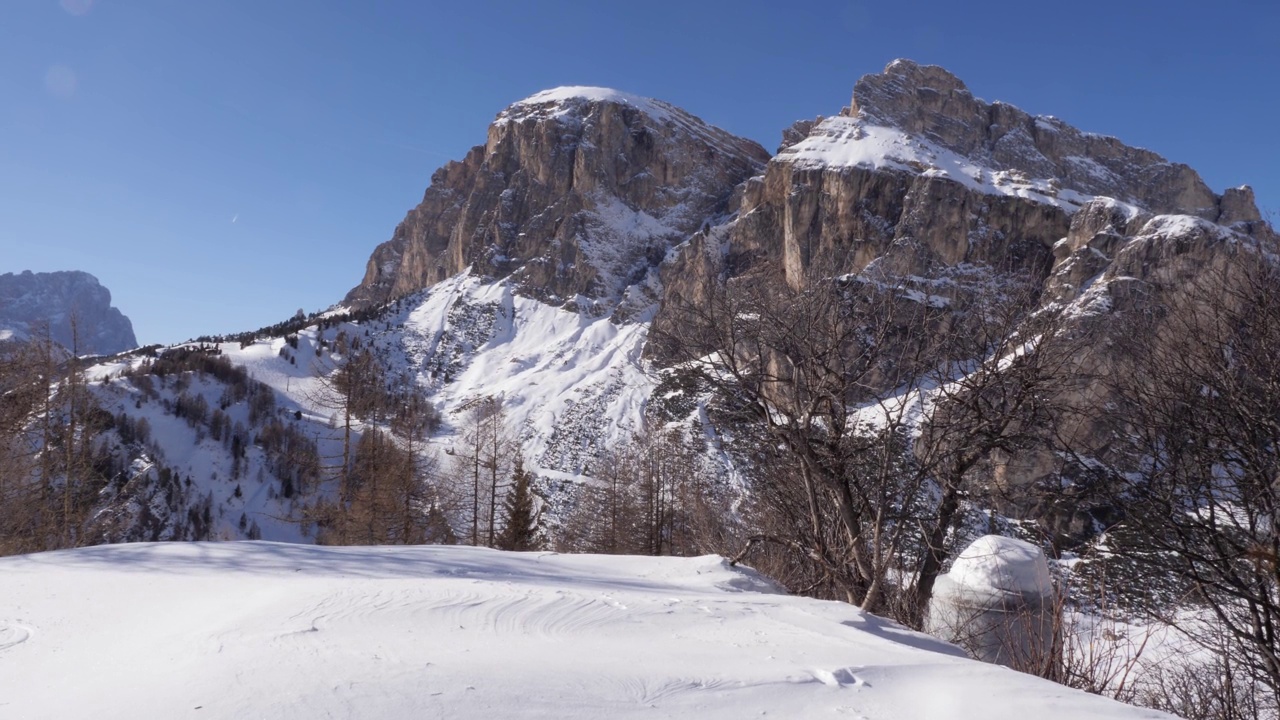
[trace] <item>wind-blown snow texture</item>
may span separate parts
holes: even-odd
[[[463,547],[339,548],[257,543],[109,546],[0,559],[0,716],[16,718],[325,718],[645,718],[852,717],[870,720],[995,720],[1168,717],[962,657],[955,648],[860,612],[849,605],[774,594],[769,583],[714,556],[689,559],[519,554]]]

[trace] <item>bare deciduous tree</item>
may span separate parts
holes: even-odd
[[[1280,477],[1280,272],[1268,258],[1242,248],[1236,255],[1179,286],[1162,289],[1168,300],[1136,314],[1127,330],[1126,364],[1111,384],[1121,406],[1124,423],[1117,428],[1135,459],[1136,472],[1115,473],[1116,502],[1128,510],[1121,527],[1129,541],[1124,549],[1126,557],[1149,576],[1173,578],[1187,590],[1186,599],[1212,617],[1212,623],[1186,623],[1171,616],[1164,618],[1204,649],[1229,656],[1233,682],[1258,687],[1272,713],[1280,708]],[[1254,717],[1229,713],[1220,717]]]
[[[1050,346],[1066,341],[1059,312],[1047,310],[1032,317],[1033,295],[1014,283],[997,292],[969,292],[945,279],[815,278],[799,290],[755,275],[720,282],[698,303],[670,309],[675,318],[653,332],[660,354],[677,366],[696,372],[716,397],[716,417],[746,430],[755,439],[754,527],[739,558],[757,553],[776,558],[793,589],[840,598],[917,626],[948,551],[947,537],[963,502],[981,489],[974,479],[981,465],[999,451],[1019,451],[1052,439],[1044,427],[1050,404],[1064,379],[1064,352]]]

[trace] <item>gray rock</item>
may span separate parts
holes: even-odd
[[[40,273],[25,272],[0,274],[0,333],[23,337],[43,335],[46,327],[52,339],[69,349],[75,348],[80,355],[98,355],[114,353],[138,347],[130,320],[111,304],[111,294],[92,274],[76,271]],[[76,327],[73,334],[73,319]]]
[[[1216,219],[1217,224],[1230,225],[1238,223],[1258,221],[1262,219],[1256,204],[1254,193],[1251,187],[1246,185],[1227,189],[1221,198],[1219,205],[1220,211]]]

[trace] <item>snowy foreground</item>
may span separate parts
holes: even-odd
[[[723,718],[1014,719],[1146,718],[1167,716],[1101,699],[1006,669],[965,659],[953,648],[843,605],[776,594],[768,582],[715,556],[689,559],[517,554],[462,547],[339,548],[267,543],[123,544],[0,559],[0,718]]]

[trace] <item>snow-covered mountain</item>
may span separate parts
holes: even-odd
[[[866,345],[888,359],[848,385],[819,386],[822,405],[802,446],[836,425],[887,439],[883,477],[912,472],[919,484],[866,502],[875,515],[899,502],[906,517],[937,529],[875,572],[927,575],[915,552],[941,572],[965,540],[995,530],[1075,548],[1096,537],[1109,510],[1091,478],[1117,478],[1137,465],[1111,420],[1126,418],[1103,378],[1123,373],[1124,320],[1173,305],[1189,286],[1241,260],[1280,258],[1280,237],[1261,219],[1247,186],[1214,194],[1190,167],[1004,104],[983,102],[944,69],[899,60],[856,83],[852,104],[835,116],[793,124],[775,156],[663,102],[599,88],[555,88],[499,112],[484,143],[436,173],[422,201],[371,255],[363,282],[329,310],[250,332],[122,354],[59,381],[13,397],[32,403],[7,448],[39,490],[15,506],[46,507],[55,487],[74,476],[86,489],[14,536],[17,549],[131,541],[240,539],[294,542],[465,542],[487,511],[493,543],[500,486],[531,472],[552,541],[568,536],[566,517],[604,511],[583,498],[620,481],[617,465],[649,468],[652,515],[694,506],[718,548],[744,544],[754,502],[801,475],[809,497],[780,497],[768,521],[818,538],[758,559],[781,579],[797,564],[791,588],[855,601],[864,587],[830,579],[857,565],[858,528],[826,523],[808,474],[777,465],[796,462],[768,406],[752,427],[731,384],[707,393],[726,357],[755,359],[766,382],[786,381],[789,349],[803,355],[811,316],[799,316],[798,346],[776,347],[737,334],[679,364],[660,342],[708,307],[730,327],[768,324],[754,308],[712,304],[714,293],[753,287],[765,298],[833,286],[840,332],[864,298],[873,311],[910,306],[931,323],[844,338],[820,361]],[[27,606],[83,617],[161,617],[159,630],[181,644],[138,643],[138,667],[165,662],[175,681],[150,689],[141,708],[165,715],[182,706],[228,716],[262,711],[258,681],[293,693],[270,714],[417,713],[499,716],[534,707],[562,717],[565,696],[590,717],[646,712],[740,716],[745,709],[797,716],[846,711],[865,717],[1022,717],[1030,705],[1046,717],[1158,717],[948,656],[951,650],[840,605],[768,595],[766,584],[713,558],[679,561],[496,555],[482,550],[327,550],[260,545],[108,548],[0,562],[0,570],[25,579],[17,605],[0,605],[0,659],[26,652],[32,677],[83,674],[77,662],[120,644],[114,630],[61,630]],[[984,455],[926,466],[920,449],[946,392],[953,409],[972,399],[979,429],[997,427]],[[889,369],[920,335],[962,336],[985,317],[984,297],[1014,304],[996,341],[946,346],[947,357],[921,357],[905,387]],[[1011,374],[1051,352],[1055,383],[1016,385],[1029,414],[1002,413],[1006,385],[965,385],[973,377]],[[862,478],[848,463],[858,452],[840,446],[802,468],[829,472],[826,501],[849,517],[836,494]],[[20,676],[18,702],[73,711],[75,699]],[[212,613],[156,613],[151,599],[223,607],[226,592],[241,601],[225,624]],[[611,456],[642,428],[678,432],[674,443]],[[119,707],[123,683],[109,672],[88,689],[106,707]],[[418,535],[374,536],[374,525],[393,510]],[[342,658],[342,683],[331,682],[304,658]],[[92,612],[60,590],[106,587]],[[343,392],[364,382],[389,404],[362,404]],[[847,537],[852,555],[827,557],[825,537]],[[597,661],[601,653],[640,658],[642,671]],[[391,510],[375,490],[408,477]],[[913,509],[914,498],[946,493],[952,505]],[[520,681],[480,682],[516,662]],[[239,676],[243,695],[199,694],[224,686]],[[673,485],[686,475],[705,482],[677,497]],[[369,526],[364,540],[343,534],[355,521]],[[752,483],[759,466],[785,479]],[[723,361],[699,378],[688,365]],[[670,632],[670,642],[653,644],[654,626]],[[420,420],[428,434],[396,433]],[[492,477],[486,512],[482,472]],[[919,689],[938,687],[943,706]]]
[[[957,720],[1048,720],[1168,718],[1162,713],[1131,707],[1017,672],[967,659],[958,649],[840,603],[782,595],[766,579],[714,556],[684,559],[498,552],[474,547],[329,548],[263,543],[110,546],[0,559],[5,584],[0,604],[0,712],[12,718],[316,718],[320,717],[449,718],[815,717],[846,716],[877,720],[948,717]]]
[[[75,348],[81,355],[106,355],[138,347],[131,323],[121,311],[111,305],[111,294],[92,274],[76,271],[39,273],[26,272],[0,274],[0,338],[22,338],[43,334],[46,327],[52,339],[69,349]]]
[[[562,88],[533,95],[498,114],[485,143],[436,173],[423,201],[373,253],[364,282],[330,313],[209,346],[271,394],[270,418],[309,441],[331,465],[338,434],[333,411],[314,403],[317,368],[339,333],[363,339],[390,363],[391,374],[424,389],[443,421],[429,445],[448,453],[456,445],[468,409],[485,396],[500,399],[526,464],[547,482],[588,480],[601,453],[643,426],[664,378],[646,343],[652,323],[670,322],[669,307],[700,300],[713,282],[725,277],[779,278],[800,286],[812,272],[916,283],[930,277],[977,278],[988,288],[1014,276],[1038,283],[1044,303],[1070,306],[1105,330],[1107,316],[1129,307],[1133,283],[1149,283],[1157,294],[1236,246],[1277,246],[1245,187],[1214,195],[1191,169],[1107,137],[1077,131],[1058,120],[975,99],[960,80],[940,68],[898,61],[856,83],[853,104],[838,116],[792,126],[772,160],[756,145],[709,126],[670,104],[598,88]],[[131,381],[103,386],[99,394],[112,415],[148,420],[150,456],[183,480],[165,495],[171,522],[141,521],[156,496],[154,470],[134,474],[153,500],[117,488],[118,539],[186,537],[176,529],[198,516],[207,537],[297,539],[310,536],[269,449],[258,442],[234,443],[173,413],[182,395],[201,394],[207,407],[221,406],[227,384],[210,376],[178,383],[161,377],[142,390]],[[1010,483],[1031,484],[1064,467],[1052,454],[1010,464]],[[244,440],[258,440],[264,418],[246,396],[220,409],[244,430]],[[698,419],[711,450],[720,432],[688,402],[663,420]],[[920,296],[941,304],[966,283],[949,281]],[[1085,446],[1103,449],[1102,431],[1086,424],[1077,430]],[[104,378],[146,362],[137,356],[94,371]],[[1084,373],[1106,368],[1102,352],[1081,361]],[[1086,390],[1071,402],[1104,402]]]
[[[359,320],[332,321],[318,316],[287,335],[187,345],[166,352],[223,363],[240,375],[197,370],[153,375],[159,360],[141,354],[94,367],[90,376],[105,381],[93,387],[100,406],[112,415],[146,425],[145,460],[109,489],[100,527],[110,540],[226,539],[247,538],[294,541],[312,538],[315,528],[302,521],[302,510],[317,497],[302,498],[296,469],[283,470],[276,450],[261,440],[283,432],[309,442],[323,465],[330,466],[340,457],[343,431],[334,407],[322,403],[322,377],[343,361],[331,354],[340,334],[359,339],[386,363],[389,377],[418,384],[429,396],[443,423],[427,446],[438,455],[453,452],[469,408],[488,396],[499,400],[528,469],[547,480],[581,480],[604,449],[623,442],[639,429],[656,377],[642,355],[648,327],[643,318],[623,323],[519,295],[514,280],[488,280],[462,273]],[[212,431],[216,411],[227,431]],[[356,423],[357,435],[377,423]],[[162,467],[173,486],[158,481]],[[205,411],[184,411],[194,404]]]

